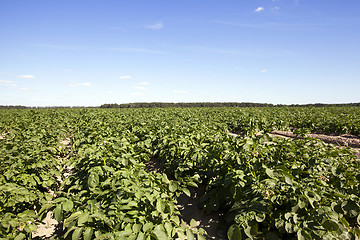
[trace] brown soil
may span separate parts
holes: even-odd
[[[311,134],[307,134],[307,137],[315,138],[323,141],[326,143],[334,144],[335,145],[348,146],[354,148],[360,148],[360,138],[357,136],[347,134],[343,135],[335,136],[320,134],[313,133]],[[297,138],[298,136],[291,132],[284,131],[280,131],[276,130],[277,131],[272,131],[271,134],[284,136],[292,138]]]
[[[194,219],[197,223],[197,228],[203,228],[207,233],[206,237],[209,239],[220,240],[227,239],[224,235],[219,229],[220,224],[219,224],[221,217],[221,213],[215,213],[207,214],[201,210],[200,205],[201,203],[200,198],[204,195],[205,191],[205,185],[201,185],[197,188],[191,187],[189,188],[191,195],[190,197],[183,193],[182,192],[180,196],[177,200],[177,205],[181,214],[181,218],[190,226],[191,219]],[[157,159],[152,159],[144,164],[147,166],[145,167],[146,171],[151,172],[161,172],[162,167],[160,161]]]
[[[312,134],[307,134],[307,137],[318,139],[323,141],[323,142],[337,146],[351,147],[354,153],[357,158],[360,158],[360,138],[357,136],[347,134],[336,136],[313,133],[310,133]],[[280,131],[276,130],[269,133],[273,136],[278,136],[290,138],[298,138],[300,137],[291,132],[285,131]]]
[[[313,133],[305,135],[308,137],[317,139],[321,140],[326,143],[331,144],[336,146],[351,147],[353,152],[356,157],[360,159],[360,137],[358,136],[348,134],[338,135],[329,135],[314,133]],[[271,137],[278,137],[295,139],[296,138],[301,138],[301,137],[293,133],[288,131],[283,131],[275,130],[269,133],[270,138]],[[233,133],[229,132],[228,134],[232,136],[238,136],[242,134],[237,133]],[[258,135],[262,135],[264,133],[260,132],[256,134]]]
[[[200,197],[205,193],[205,185],[201,185],[197,188],[190,188],[191,196],[189,197],[183,193],[178,199],[178,206],[182,217],[185,222],[189,224],[193,218],[197,223],[197,227],[202,228],[207,232],[207,238],[210,239],[221,240],[226,239],[226,232],[221,229],[221,223],[222,213],[215,212],[208,214],[202,211],[200,207],[201,203]]]

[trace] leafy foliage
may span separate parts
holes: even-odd
[[[338,238],[353,239],[360,236],[360,183],[360,164],[350,150],[329,146],[318,140],[307,138],[293,140],[272,138],[267,133],[271,131],[297,128],[299,132],[314,131],[359,134],[359,113],[356,107],[350,108],[256,108],[126,109],[80,109],[0,110],[1,149],[0,166],[0,239],[29,239],[49,212],[53,212],[58,224],[54,238],[66,239],[205,239],[207,233],[202,229],[184,222],[177,205],[177,199],[182,193],[190,195],[189,187],[196,188],[201,184],[207,187],[202,199],[204,213],[223,211],[229,239],[317,239]],[[160,168],[155,171],[148,168],[149,163],[156,163]],[[229,136],[228,131],[237,131],[241,136]],[[69,145],[62,144],[63,139],[70,139]]]

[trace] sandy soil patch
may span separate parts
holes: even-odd
[[[360,138],[357,136],[347,134],[336,136],[312,133],[313,134],[307,134],[307,137],[315,138],[323,141],[326,143],[334,144],[335,145],[348,146],[354,148],[360,148]],[[285,131],[281,131],[275,130],[277,131],[272,131],[271,134],[284,136],[292,138],[297,138],[298,136],[291,132]]]
[[[36,232],[32,232],[32,238],[38,237],[42,239],[46,239],[52,237],[55,233],[58,227],[59,223],[55,220],[53,215],[53,211],[49,211],[46,216],[46,217],[42,222],[42,223],[37,226],[37,230]],[[66,156],[65,157],[57,156],[58,159],[61,164],[65,163],[69,157],[71,150],[70,137],[65,139],[58,142],[62,144],[67,148],[68,152]],[[71,176],[73,170],[73,166],[65,166],[63,169],[62,176],[56,176],[57,180],[60,184],[60,187],[63,182],[63,178],[67,178]],[[56,195],[54,189],[48,189],[48,191],[55,199]],[[60,171],[61,167],[62,166],[58,165],[57,167]],[[61,191],[61,186],[60,188]]]

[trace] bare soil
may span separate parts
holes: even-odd
[[[221,240],[226,239],[226,229],[222,229],[223,224],[222,223],[222,212],[215,212],[208,214],[201,210],[200,205],[201,207],[201,198],[205,192],[205,185],[200,185],[199,188],[190,188],[191,195],[189,198],[186,194],[182,194],[178,199],[178,206],[182,217],[185,222],[189,224],[193,218],[197,223],[197,227],[202,228],[207,232],[207,239]]]
[[[326,143],[334,145],[340,147],[351,147],[352,150],[355,156],[359,159],[360,159],[360,136],[350,135],[351,134],[335,135],[328,135],[316,133],[306,134],[307,137],[318,139],[321,140]],[[289,131],[283,131],[275,130],[269,133],[270,138],[271,137],[276,137],[287,138],[292,139],[301,138],[301,136],[299,136]],[[233,133],[229,132],[228,135],[235,136],[240,136],[243,134],[237,132]],[[255,135],[261,135],[264,133],[260,132]]]
[[[32,238],[38,237],[41,239],[47,239],[53,236],[58,229],[59,225],[59,223],[54,219],[53,215],[53,211],[49,211],[47,214],[45,219],[37,226],[37,230],[36,232],[32,232]],[[58,142],[64,146],[60,146],[60,147],[64,147],[68,149],[68,154],[64,157],[58,156],[59,161],[61,164],[65,164],[65,161],[69,158],[71,150],[70,138],[67,138]],[[72,173],[73,168],[68,166],[65,166],[62,173],[62,176],[56,176],[57,180],[60,184],[60,186],[61,186],[63,182],[62,178],[68,178]],[[57,197],[56,196],[54,189],[48,189],[48,191],[53,197]],[[61,165],[56,167],[60,170],[61,169]]]
[[[180,196],[177,200],[177,206],[181,214],[182,219],[190,226],[191,219],[194,219],[197,223],[196,227],[204,229],[207,233],[206,237],[209,239],[220,240],[226,239],[226,233],[221,232],[221,221],[222,213],[215,213],[207,214],[201,210],[201,198],[205,193],[205,185],[199,185],[199,188],[190,187],[189,189],[191,194],[190,197],[183,193]],[[145,163],[146,167],[146,171],[151,172],[161,172],[162,167],[160,161],[154,158],[149,161]],[[171,179],[171,177],[168,178]]]
[[[311,134],[307,134],[307,137],[315,138],[323,141],[326,143],[334,144],[335,145],[348,146],[354,148],[360,148],[360,138],[357,136],[346,134],[337,136],[333,135],[329,135],[312,133]],[[298,136],[291,132],[285,131],[281,131],[275,130],[277,131],[272,131],[271,134],[284,136],[292,138],[298,138]]]
[[[360,137],[358,136],[346,134],[337,136],[338,135],[327,135],[323,134],[311,133],[312,134],[307,134],[307,137],[318,139],[323,141],[323,142],[337,146],[351,147],[354,153],[357,158],[360,158]],[[290,138],[298,138],[300,137],[291,132],[285,131],[280,131],[277,130],[270,133],[273,136],[278,136]]]

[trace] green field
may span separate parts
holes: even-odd
[[[325,144],[319,140],[306,137],[306,133],[314,132],[326,134],[349,134],[356,138],[360,136],[360,107],[321,107],[317,108],[293,107],[268,107],[264,108],[189,108],[111,109],[0,109],[0,239],[32,239],[41,225],[47,229],[55,228],[55,232],[50,234],[53,239],[203,239],[212,237],[194,221],[185,222],[176,203],[181,194],[190,196],[199,189],[203,189],[199,208],[206,214],[217,213],[221,218],[218,238],[243,239],[360,239],[360,162],[351,149]],[[267,134],[274,130],[292,131],[303,137],[295,139],[277,138]],[[50,212],[57,223],[41,223]],[[239,134],[232,137],[229,132]]]

